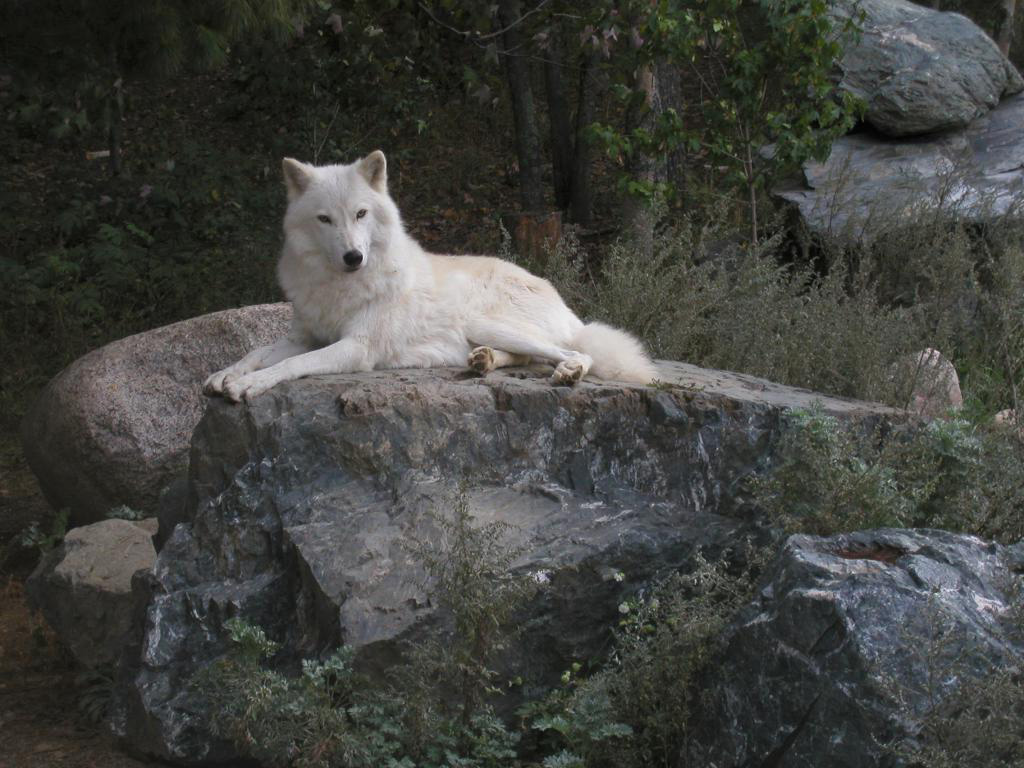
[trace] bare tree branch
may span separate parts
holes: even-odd
[[[478,44],[501,36],[522,23],[529,17],[539,12],[548,4],[550,0],[540,0],[539,4],[534,8],[522,14],[502,28],[486,33],[473,30],[461,30],[448,24],[437,17],[425,3],[419,3],[420,7],[434,22],[450,31]]]

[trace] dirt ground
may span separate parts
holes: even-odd
[[[74,666],[40,616],[31,611],[26,600],[22,580],[12,575],[0,589],[0,768],[146,768],[160,763],[133,759],[120,749],[115,739],[100,726],[91,722],[80,709],[81,689]]]

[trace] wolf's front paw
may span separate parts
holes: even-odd
[[[494,370],[496,366],[493,350],[488,347],[483,346],[473,349],[470,353],[468,359],[468,367],[477,373],[482,375]]]
[[[556,386],[572,386],[579,382],[582,378],[584,373],[584,367],[582,362],[578,360],[570,359],[559,363],[556,367],[550,383]]]
[[[204,382],[202,391],[204,395],[209,396],[221,395],[224,391],[225,385],[236,377],[231,368],[227,368],[211,375]]]
[[[266,375],[262,372],[256,372],[230,379],[224,384],[223,393],[226,398],[233,402],[249,401],[273,387],[278,382],[273,378]]]

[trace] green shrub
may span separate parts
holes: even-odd
[[[856,425],[848,426],[819,411],[793,413],[768,474],[751,480],[756,499],[772,519],[789,531],[824,535],[875,527],[927,527],[969,532],[1009,542],[1019,540],[1024,522],[1024,445],[1009,431],[981,429],[962,419],[936,420],[920,428],[906,426],[888,435]]]
[[[937,199],[924,199],[912,212],[903,211],[899,217],[880,215],[875,217],[866,241],[852,244],[839,238],[820,243],[825,261],[860,277],[861,285],[869,285],[881,307],[900,308],[906,328],[893,327],[893,333],[909,333],[920,342],[918,348],[938,347],[957,366],[968,410],[977,421],[1005,408],[1016,408],[1024,381],[1024,225],[1013,215],[995,217],[985,227],[952,219],[939,208]],[[851,285],[848,290],[857,294],[860,285]]]
[[[405,663],[393,670],[387,683],[363,679],[353,668],[354,650],[344,647],[324,661],[305,660],[300,676],[287,676],[267,666],[280,647],[261,630],[236,619],[227,622],[231,651],[197,676],[197,688],[209,703],[213,733],[229,739],[245,754],[265,764],[347,768],[389,766],[405,768],[513,768],[541,763],[547,768],[589,768],[672,765],[688,735],[688,724],[700,703],[699,676],[712,658],[715,642],[729,617],[751,597],[755,575],[763,566],[765,552],[747,550],[743,569],[730,571],[724,560],[711,563],[698,555],[693,573],[672,575],[622,603],[613,649],[602,670],[588,677],[577,663],[562,676],[563,685],[542,699],[526,702],[519,711],[528,739],[506,728],[486,701],[496,690],[489,660],[515,635],[509,624],[517,608],[533,589],[532,580],[510,569],[517,552],[505,544],[507,528],[499,524],[474,526],[463,498],[458,500],[453,517],[431,517],[441,530],[435,538],[413,542],[410,549],[431,577],[432,595],[447,622],[440,635],[409,649]]]
[[[343,648],[323,662],[306,661],[298,678],[287,677],[265,668],[263,664],[278,648],[261,630],[233,618],[227,624],[233,646],[231,654],[200,674],[199,679],[213,714],[210,724],[214,734],[230,739],[247,754],[267,765],[347,766],[387,765],[400,749],[397,737],[392,734],[399,726],[388,727],[389,711],[379,705],[363,703],[359,693],[365,687],[353,671],[351,650]],[[368,738],[366,726],[369,722],[378,724],[374,738]]]
[[[277,296],[272,267],[276,248],[276,219],[261,212],[283,207],[283,195],[276,179],[262,178],[262,164],[236,153],[221,153],[214,162],[212,148],[190,145],[178,153],[173,169],[155,168],[146,174],[148,185],[124,180],[103,186],[106,203],[99,203],[100,189],[81,190],[44,222],[34,221],[28,228],[22,215],[0,215],[0,235],[19,246],[0,259],[0,279],[7,287],[0,299],[0,344],[18,360],[18,370],[4,374],[4,398],[25,390],[26,382],[44,378],[87,350],[118,337],[216,309],[271,300]],[[21,405],[15,401],[4,415],[14,423]],[[26,203],[13,201],[13,210]]]
[[[646,341],[656,356],[746,373],[831,394],[883,402],[905,408],[919,371],[904,363],[928,348],[940,349],[958,368],[968,415],[977,422],[1019,403],[1024,384],[1024,228],[1007,217],[982,227],[954,222],[922,204],[920,215],[897,221],[880,217],[870,239],[854,243],[837,238],[816,241],[813,259],[794,251],[782,228],[755,247],[740,242],[728,213],[697,213],[661,231],[650,258],[642,257],[628,239],[615,242],[599,257],[586,251],[571,232],[544,258],[523,265],[547,277],[580,315],[624,326]],[[507,240],[501,255],[515,260]]]
[[[790,532],[804,532],[825,535],[864,528],[905,525],[909,523],[914,505],[904,494],[898,484],[892,467],[878,458],[878,452],[870,436],[842,426],[837,420],[818,411],[802,412],[793,413],[769,474],[752,480],[756,498],[772,520]]]
[[[996,252],[990,255],[983,267],[983,279],[989,286],[980,298],[978,331],[964,345],[967,359],[973,362],[969,367],[966,385],[973,400],[981,405],[984,415],[1009,407],[1024,414],[1024,237],[1017,236],[997,244]]]
[[[934,601],[930,603],[923,615],[928,633],[906,646],[928,672],[919,686],[908,688],[895,683],[889,691],[896,697],[902,720],[909,725],[914,736],[892,744],[892,753],[908,768],[938,768],[1024,766],[1024,734],[1020,728],[1024,711],[1024,677],[1019,666],[994,666],[972,652],[961,627],[959,631]],[[1024,602],[1018,585],[1011,589],[1011,612],[1007,617],[1011,638],[1018,643],[1022,640]]]
[[[898,752],[909,768],[1016,768],[1024,767],[1024,741],[1020,726],[1024,713],[1024,679],[1020,669],[994,669],[988,676],[963,683],[949,700],[931,712],[920,724],[916,743],[901,746]]]
[[[551,737],[548,748],[555,753],[543,764],[547,767],[627,768],[677,765],[683,747],[691,737],[690,724],[701,703],[700,678],[717,651],[716,644],[728,619],[753,595],[755,578],[765,562],[765,552],[751,549],[746,552],[746,566],[737,573],[729,570],[724,560],[709,562],[698,554],[695,570],[689,574],[675,573],[620,606],[621,617],[613,652],[605,668],[589,678],[580,678],[573,669],[563,677],[564,687],[545,700],[522,708],[533,728],[544,731]]]
[[[699,224],[691,218],[658,238],[652,259],[640,259],[627,241],[613,245],[597,270],[572,235],[563,239],[543,264],[526,264],[543,272],[582,316],[605,320],[631,330],[647,342],[657,356],[715,368],[734,370],[833,394],[894,402],[906,397],[906,383],[892,376],[892,364],[903,355],[930,345],[912,311],[882,304],[868,278],[840,265],[821,278],[811,268],[780,264],[776,257],[782,246],[781,234],[765,240],[756,248],[737,245],[722,222]]]

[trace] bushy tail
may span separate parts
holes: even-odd
[[[643,384],[649,384],[656,376],[656,369],[640,341],[628,333],[599,322],[584,325],[572,340],[572,348],[590,356],[594,362],[590,372],[597,378]]]

